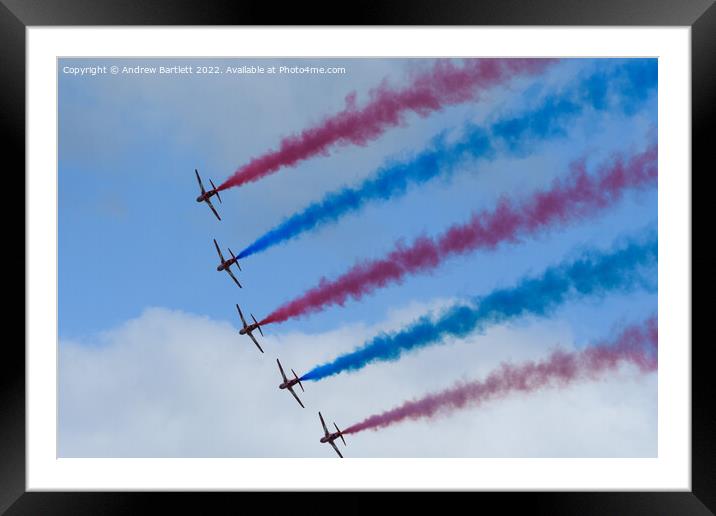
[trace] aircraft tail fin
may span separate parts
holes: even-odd
[[[229,251],[234,261],[234,262],[240,271],[241,271],[241,268],[237,259],[236,258],[236,257],[230,248],[228,248]]]
[[[257,328],[261,334],[263,337],[264,335],[262,331],[261,327],[258,323],[258,322],[255,317],[254,317],[252,313],[251,316],[254,322],[257,326]]]
[[[211,179],[209,179],[210,184],[211,182],[212,187],[215,192],[218,199],[220,203],[223,203],[219,194],[219,192]]]
[[[336,429],[339,433],[339,435],[345,446],[346,445],[347,447],[347,444],[343,436],[343,435],[342,431],[338,428],[335,422],[334,421],[334,425]]]
[[[292,368],[291,370],[292,372],[303,392],[305,392],[305,390],[303,387],[299,377],[298,377],[296,373]]]

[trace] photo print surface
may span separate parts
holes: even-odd
[[[658,60],[639,58],[577,59],[197,58],[58,59],[58,270],[59,286],[58,455],[68,457],[657,457],[657,304]]]

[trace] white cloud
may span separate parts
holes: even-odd
[[[302,410],[288,393],[278,391],[279,375],[274,358],[300,373],[312,366],[351,349],[379,331],[398,327],[426,311],[427,306],[415,304],[392,311],[381,326],[353,325],[318,334],[276,333],[268,326],[263,355],[229,323],[162,308],[147,309],[140,317],[99,335],[91,345],[64,341],[60,347],[59,456],[152,457],[330,457],[334,452],[318,442],[320,431],[317,410],[343,428],[374,412],[385,410],[404,400],[447,387],[459,378],[481,378],[503,360],[539,359],[558,343],[566,348],[572,340],[570,329],[560,322],[528,321],[517,326],[497,327],[482,335],[413,353],[398,362],[377,364],[355,374],[341,375],[317,383],[305,382],[306,392],[299,394],[308,408]],[[567,456],[656,456],[657,444],[656,415],[656,375],[641,376],[626,368],[605,380],[508,398],[429,422],[409,422],[378,432],[369,431],[349,437],[345,454],[352,457]],[[444,299],[430,305],[434,308],[449,303]]]

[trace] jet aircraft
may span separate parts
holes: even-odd
[[[321,443],[330,443],[338,455],[339,457],[343,458],[343,456],[337,447],[334,441],[339,438],[343,441],[344,445],[347,445],[343,436],[343,432],[338,428],[335,422],[334,423],[337,432],[330,433],[327,428],[324,419],[319,411],[319,416],[324,432],[324,436],[320,440]]]
[[[231,256],[230,260],[225,260],[216,239],[213,239],[217,252],[220,258],[221,262],[217,267],[217,271],[225,271],[240,288],[242,288],[242,286],[232,272],[230,268],[234,263],[238,268],[240,272],[241,270],[238,260],[229,247],[228,249]]]
[[[281,365],[279,360],[277,358],[277,363],[281,374],[284,381],[278,386],[281,390],[285,389],[289,391],[297,401],[301,407],[305,408],[301,401],[293,389],[293,388],[297,383],[301,388],[304,393],[305,392],[299,378],[293,369],[290,369],[294,376],[294,379],[288,380]]]
[[[217,218],[219,220],[221,220],[220,216],[211,202],[210,199],[212,196],[216,195],[220,203],[222,202],[218,190],[210,179],[212,190],[206,191],[203,185],[197,169],[195,169],[196,177],[200,187],[201,193],[197,198],[196,201],[200,203],[205,201]]]
[[[243,328],[238,331],[242,335],[248,335],[262,353],[264,352],[252,332],[258,329],[263,337],[263,333],[259,324],[256,320],[252,313],[251,316],[255,323],[248,325],[238,304],[236,304],[237,310],[243,325]]]

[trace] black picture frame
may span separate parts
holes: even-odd
[[[716,106],[716,8],[713,0],[522,0],[454,1],[405,0],[362,5],[350,10],[338,10],[336,5],[285,3],[278,9],[268,2],[219,0],[214,2],[153,0],[0,0],[0,73],[2,80],[0,123],[5,150],[6,198],[21,199],[23,211],[27,193],[18,172],[25,169],[25,31],[28,26],[85,25],[422,25],[534,25],[691,26],[692,72],[692,168],[712,173],[714,164],[707,165],[707,152],[714,146],[707,130]],[[83,493],[25,492],[25,351],[18,339],[6,339],[1,362],[4,366],[0,380],[0,512],[10,515],[31,514],[121,514],[168,509],[166,504],[179,501],[183,508],[207,515],[215,504],[234,503],[234,493],[210,493],[173,495],[166,493]],[[502,512],[528,508],[532,514],[714,514],[716,510],[716,418],[708,407],[715,387],[707,350],[710,345],[704,342],[692,347],[692,488],[691,492],[488,493],[480,494],[481,501],[499,502]],[[26,240],[16,222],[22,207],[4,203],[8,213],[4,220],[11,221],[16,233],[6,225],[6,240],[15,243]],[[370,496],[353,494],[348,505],[354,513],[372,506]],[[24,246],[21,260],[17,250],[10,255],[6,274],[23,267],[27,275]],[[322,503],[332,506],[330,494]],[[256,501],[268,495],[253,495]],[[420,495],[413,499],[424,504]],[[21,186],[25,195],[16,194]]]

